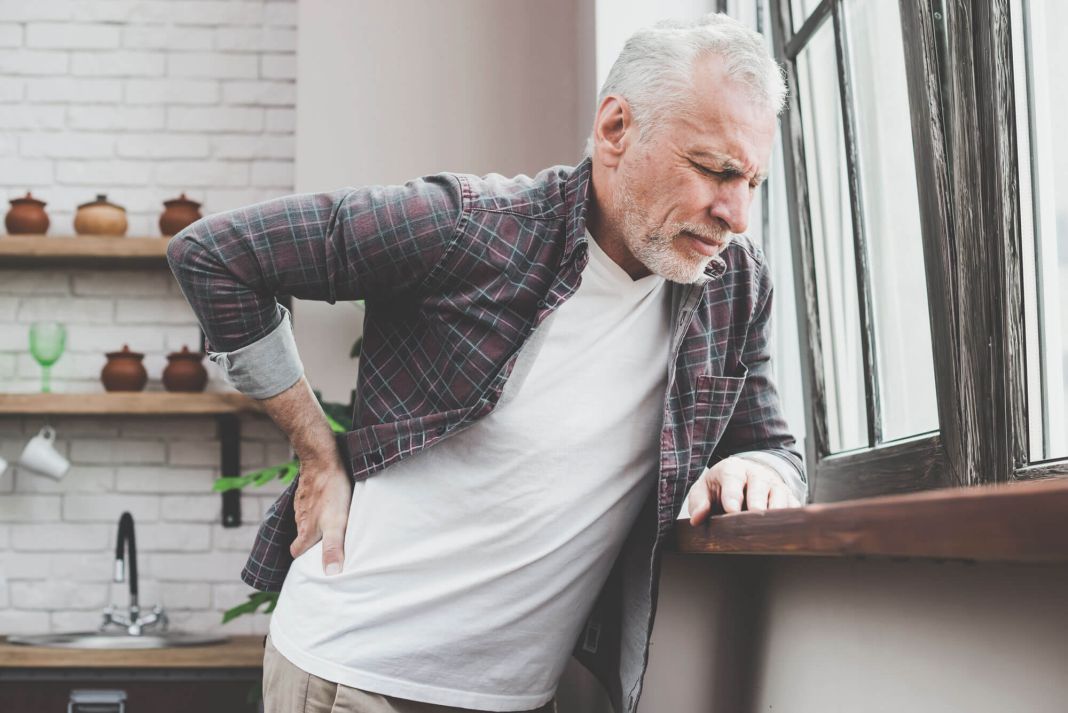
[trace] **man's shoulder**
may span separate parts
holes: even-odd
[[[538,220],[560,219],[565,217],[565,184],[577,168],[565,165],[554,165],[538,172],[533,176],[522,174],[509,177],[496,173],[491,173],[480,176],[462,173],[451,173],[463,186],[465,206],[472,211],[508,213]]]

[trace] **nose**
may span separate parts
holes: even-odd
[[[713,194],[709,209],[709,214],[724,224],[733,233],[738,234],[746,232],[748,224],[748,215],[752,194],[748,181],[743,178],[739,178],[728,182],[721,183]]]

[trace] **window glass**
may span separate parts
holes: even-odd
[[[831,21],[825,21],[797,57],[797,66],[804,145],[819,318],[830,452],[868,446],[854,247],[833,28]]]
[[[804,446],[806,421],[801,369],[802,363],[798,331],[792,251],[781,134],[776,132],[767,179],[754,197],[750,210],[748,236],[764,249],[774,288],[772,306],[770,348],[775,381],[787,422],[804,457],[806,450]],[[770,53],[772,49],[768,20],[770,15],[768,0],[734,0],[728,4],[729,14],[757,31],[763,33]]]
[[[800,29],[806,20],[820,3],[820,0],[790,0],[791,4],[793,28],[795,32]]]
[[[938,419],[928,304],[900,16],[898,3],[881,0],[847,0],[844,6],[850,52],[858,164],[871,285],[883,442],[938,429]]]
[[[1068,108],[1068,45],[1061,36],[1068,20],[1068,3],[1050,0],[1016,0],[1011,4],[1019,155],[1028,406],[1031,460],[1036,461],[1068,457],[1068,421],[1065,413],[1068,400],[1068,216],[1068,139],[1058,125]]]

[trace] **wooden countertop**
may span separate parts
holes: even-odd
[[[7,643],[7,637],[0,637],[0,668],[258,668],[262,666],[264,647],[264,635],[235,635],[228,642],[212,645],[175,647],[155,649],[99,650],[43,647]]]
[[[744,512],[713,516],[695,528],[684,519],[676,522],[676,545],[683,553],[837,556],[879,556],[1017,562],[1068,562],[1068,477],[1044,480],[997,485],[945,489],[759,512]]]

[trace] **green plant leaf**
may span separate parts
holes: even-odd
[[[247,614],[256,613],[260,607],[266,605],[262,613],[272,613],[277,603],[278,596],[278,592],[256,592],[248,595],[248,601],[234,607],[224,612],[222,622],[224,624],[243,614]]]

